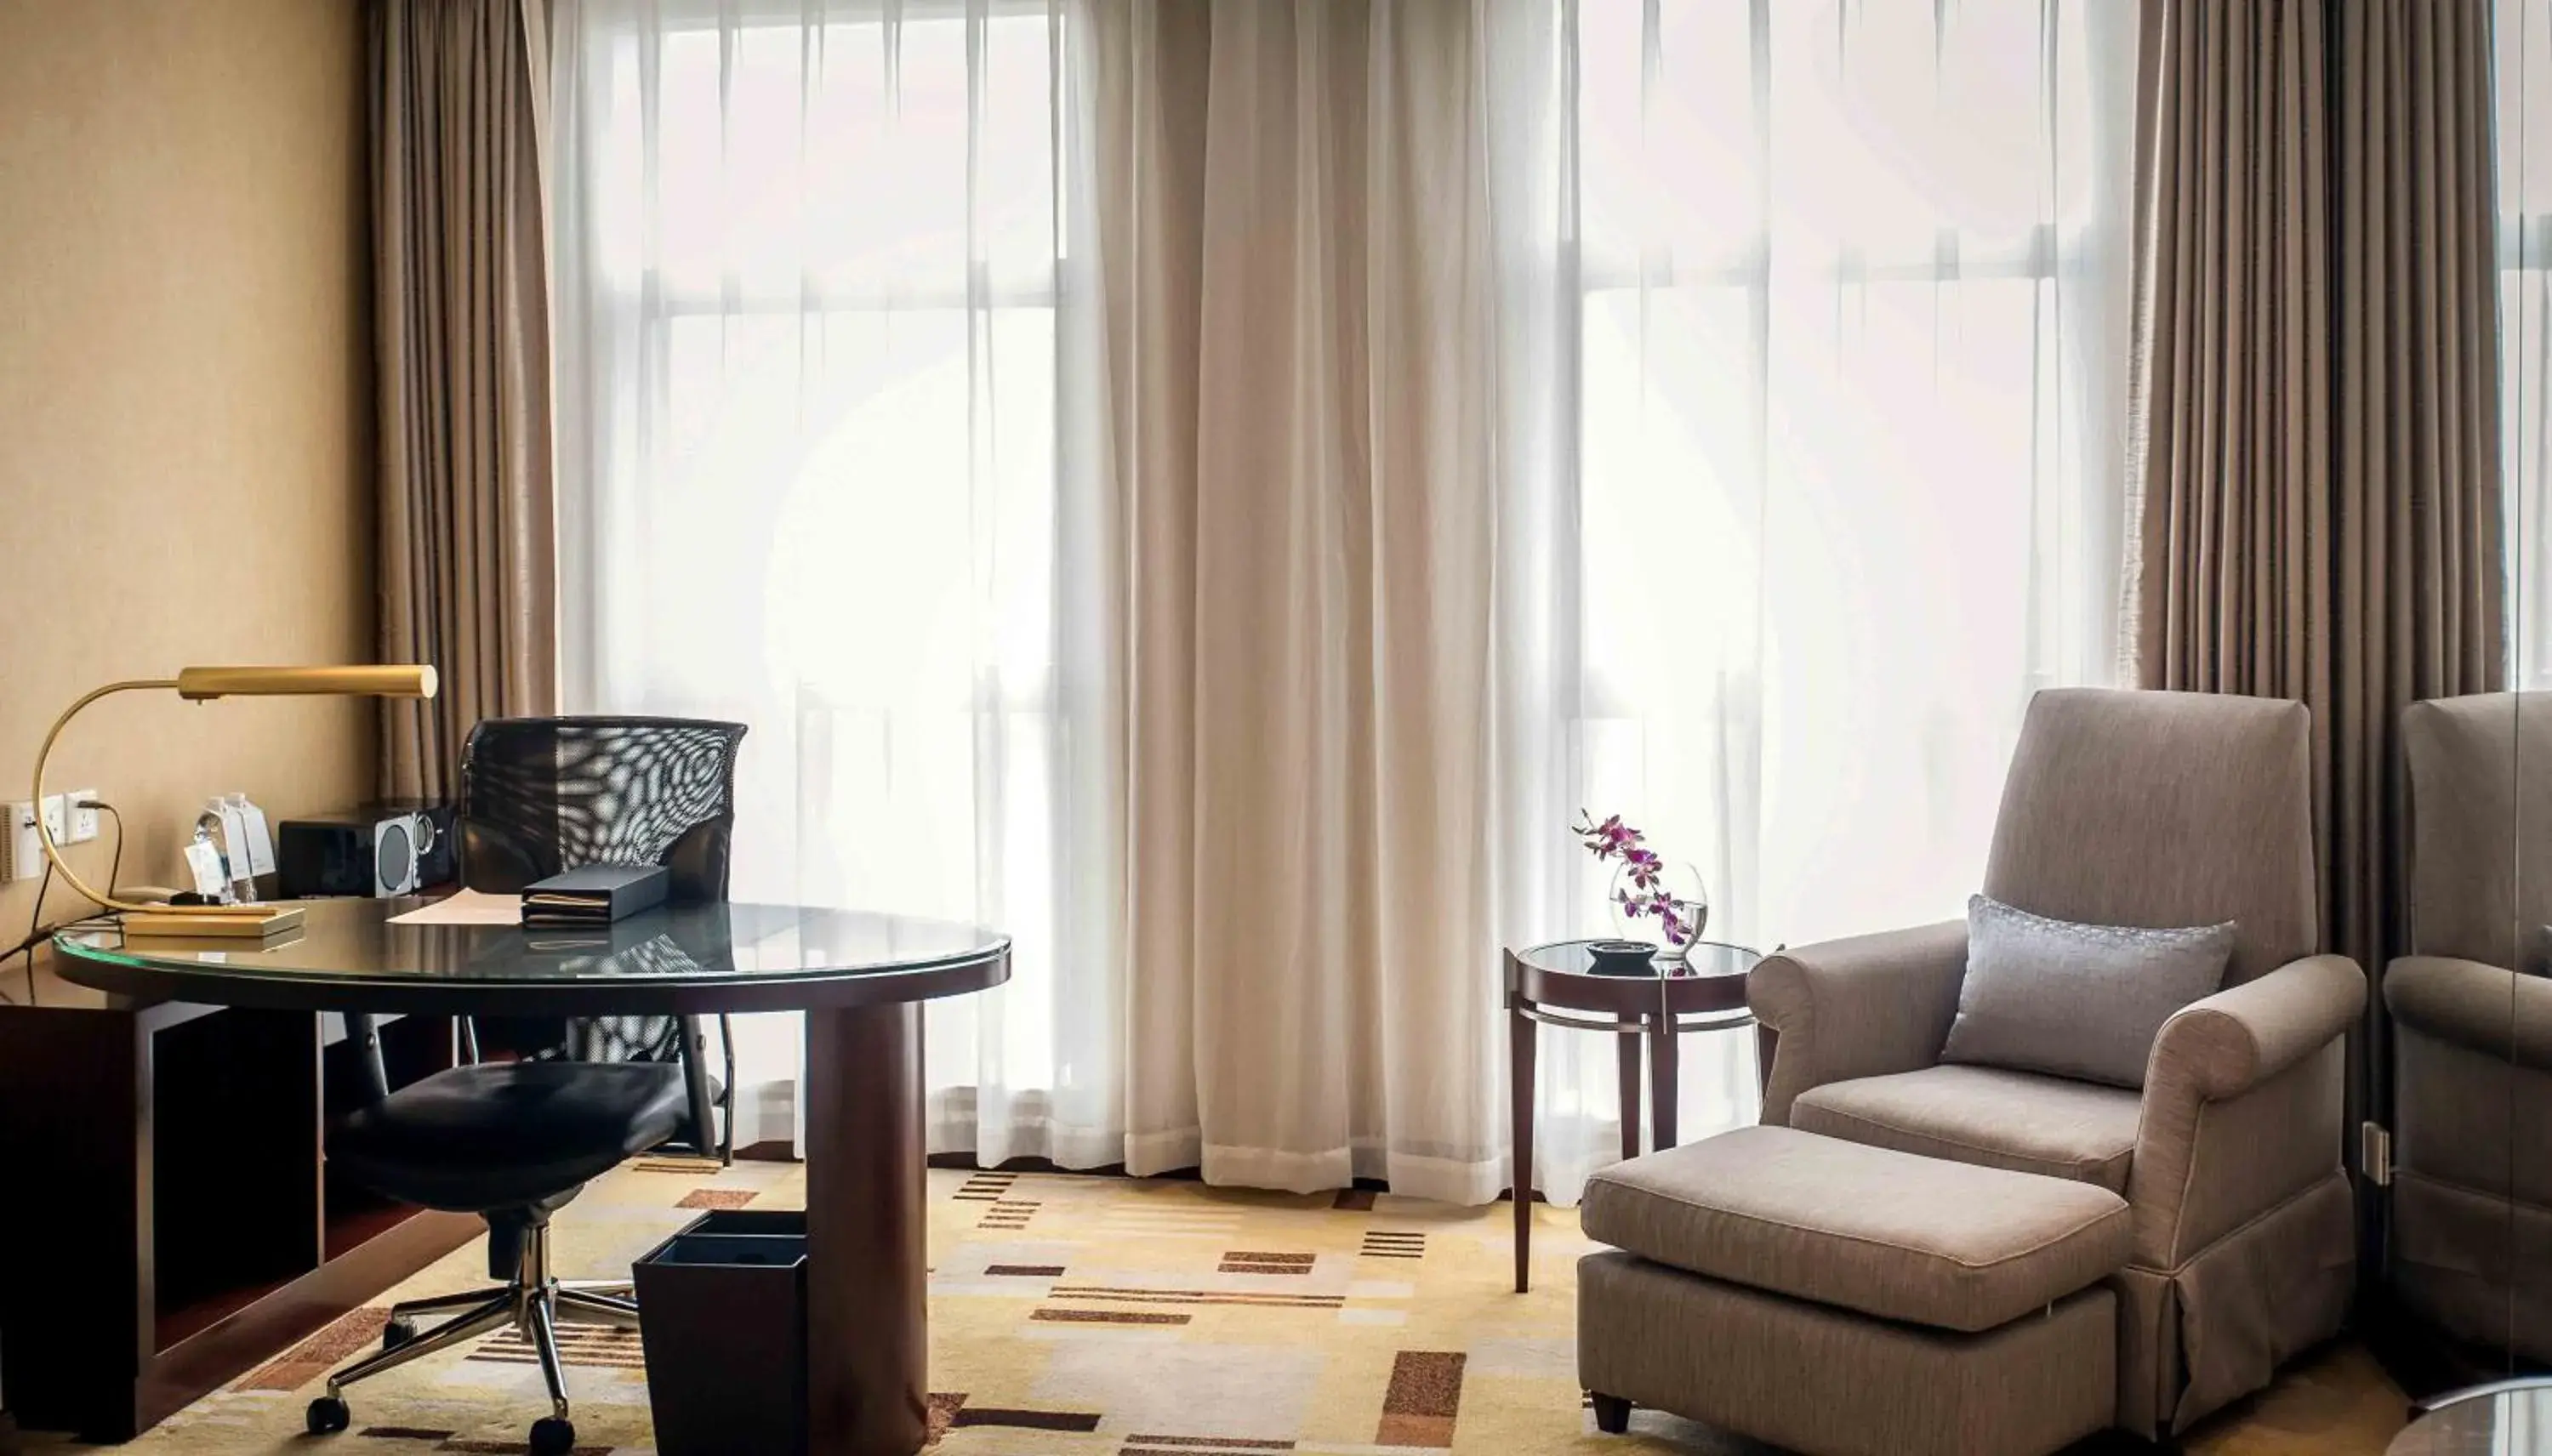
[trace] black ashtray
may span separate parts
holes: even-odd
[[[1592,975],[1648,978],[1653,975],[1652,960],[1656,948],[1649,943],[1622,940],[1591,941],[1586,947]]]

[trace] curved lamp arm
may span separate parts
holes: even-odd
[[[176,679],[136,679],[111,683],[91,690],[76,700],[56,718],[43,740],[35,765],[32,800],[37,806],[37,826],[43,852],[54,870],[76,892],[110,910],[147,911],[151,906],[118,900],[91,887],[67,864],[53,838],[42,806],[46,797],[45,769],[50,753],[62,730],[82,709],[100,698],[120,692],[145,689],[175,689]]]
[[[115,693],[145,689],[170,689],[191,702],[233,695],[361,695],[418,698],[435,697],[439,684],[434,667],[423,665],[365,665],[332,667],[199,667],[185,669],[173,679],[138,679],[115,682],[93,689],[74,701],[53,723],[44,738],[35,766],[33,799],[39,807],[37,827],[42,848],[51,865],[74,890],[108,909],[133,912],[178,909],[195,914],[266,914],[266,907],[250,905],[156,906],[120,900],[91,888],[65,862],[40,809],[45,796],[45,770],[52,748],[68,722],[93,701]]]

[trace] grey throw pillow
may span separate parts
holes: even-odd
[[[2075,924],[2033,914],[1977,894],[1968,900],[1968,956],[1958,1012],[1940,1060],[2046,1073],[2128,1088],[2142,1088],[2151,1046],[2170,1015],[2218,989],[2235,943],[2234,922],[2202,927],[2147,928]]]

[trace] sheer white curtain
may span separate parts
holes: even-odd
[[[2552,0],[2497,0],[2493,30],[2499,269],[2502,478],[2508,556],[2510,686],[2527,689],[2552,688]]]
[[[2017,713],[2033,687],[2108,676],[2114,619],[2133,8],[2094,0],[1681,4],[1486,0],[1430,11],[1202,12],[983,0],[582,0],[561,7],[557,148],[564,701],[573,709],[709,714],[749,720],[735,892],[985,919],[1017,937],[1013,985],[928,1013],[933,1148],[1084,1165],[1221,1159],[1223,1176],[1302,1182],[1381,1169],[1451,1197],[1491,1196],[1502,1180],[1494,943],[1603,930],[1604,878],[1566,833],[1577,808],[1626,814],[1709,880],[1717,936],[1764,945],[1955,915],[1974,884]],[[1542,1056],[1542,1186],[1564,1201],[1618,1141],[1611,1040],[1551,1033]],[[1685,1047],[1686,1136],[1753,1115],[1751,1044],[1718,1034]],[[784,1135],[797,1039],[786,1021],[747,1033],[748,1141]],[[1291,732],[1310,663],[1342,673],[1353,733]],[[1121,115],[1098,172],[1083,43],[1096,31]],[[1258,743],[1331,752],[1297,794]],[[1282,238],[1252,175],[1290,187]],[[1327,170],[1353,142],[1365,181]]]
[[[1563,833],[1573,808],[1626,815],[1665,854],[1696,863],[1712,891],[1711,936],[1764,947],[1955,917],[1977,884],[2009,748],[2031,691],[2114,676],[2133,134],[2134,7],[2101,0],[1667,4],[1501,5],[1491,125],[1505,320],[1506,538],[1504,932],[1511,941],[1601,930],[1604,879]],[[1612,1037],[1546,1033],[1542,1061],[1542,1182],[1562,1201],[1617,1143]],[[1692,1138],[1754,1115],[1752,1040],[1723,1034],[1692,1038],[1683,1051],[1682,1136]]]
[[[926,1019],[932,1149],[1112,1163],[1122,1144],[1110,665],[1092,501],[1094,435],[1073,425],[1088,366],[1072,237],[1087,88],[1070,72],[1068,5],[1029,0],[572,0],[559,6],[556,108],[563,699],[569,710],[705,715],[745,720],[734,896],[880,908],[1001,925],[1016,939],[1014,982],[992,993],[934,1006]],[[739,1142],[789,1138],[799,1044],[796,1017],[758,1018],[741,1032]]]

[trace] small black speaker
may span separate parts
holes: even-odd
[[[362,813],[369,818],[384,818],[400,815],[414,815],[426,821],[432,831],[428,843],[418,854],[418,888],[427,889],[456,884],[459,878],[457,821],[456,808],[451,802],[414,799],[385,799],[362,805]]]
[[[406,895],[451,881],[453,861],[448,810],[438,816],[431,806],[382,805],[281,822],[277,830],[276,856],[280,894],[286,897]]]

